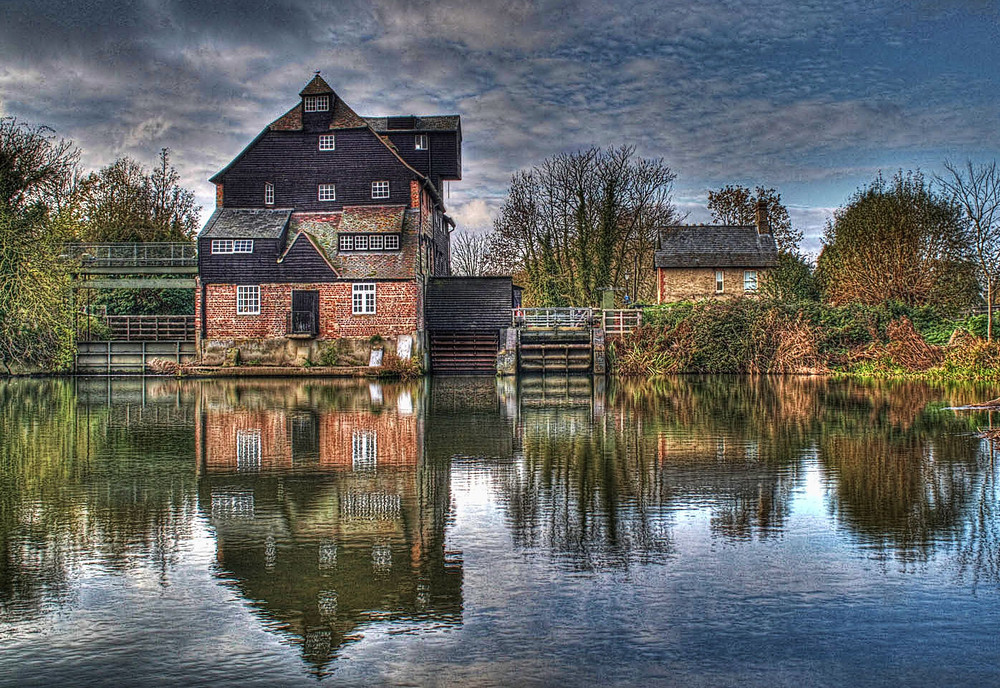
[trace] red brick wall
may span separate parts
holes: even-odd
[[[281,338],[286,335],[287,318],[291,308],[291,293],[293,289],[318,291],[320,295],[320,337],[329,339],[345,337],[366,338],[376,334],[386,336],[412,333],[419,328],[420,288],[416,282],[409,281],[389,282],[373,280],[376,284],[376,314],[356,315],[352,313],[352,282],[302,284],[260,284],[261,312],[257,315],[236,315],[236,284],[209,284],[206,289],[206,338],[211,339],[264,339]]]
[[[223,184],[216,184],[216,207],[223,207]]]

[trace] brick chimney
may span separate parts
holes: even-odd
[[[759,200],[756,205],[756,212],[755,223],[758,234],[765,235],[763,234],[770,235],[771,231],[768,220],[767,211],[767,205],[765,201]]]

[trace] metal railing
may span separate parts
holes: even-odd
[[[623,310],[619,309],[602,311],[602,322],[604,331],[606,336],[622,336],[641,326],[642,324],[642,311],[633,309]]]
[[[84,319],[77,336],[80,341],[195,341],[196,328],[194,315],[181,316],[173,315],[164,316],[136,315],[114,316],[101,317],[91,316]]]
[[[305,335],[316,336],[318,333],[318,325],[316,313],[312,310],[292,310],[287,317],[287,333],[291,335]]]
[[[571,308],[518,308],[513,310],[513,317],[514,325],[532,328],[552,328],[559,327],[582,328],[591,327],[594,321],[592,308]]]
[[[130,267],[190,267],[197,266],[197,244],[185,242],[147,242],[145,243],[78,243],[68,244],[63,247],[62,257],[67,260],[79,261],[82,266],[89,267],[125,268]]]

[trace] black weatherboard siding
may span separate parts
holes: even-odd
[[[493,330],[510,326],[512,319],[512,283],[509,277],[450,277],[430,279],[427,285],[425,304],[425,322],[428,330],[452,331],[457,330]]]

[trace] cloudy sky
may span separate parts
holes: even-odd
[[[461,114],[464,134],[464,180],[452,183],[448,207],[463,228],[484,228],[502,201],[510,175],[553,154],[598,145],[633,144],[643,156],[662,158],[679,174],[674,199],[693,221],[707,221],[706,191],[730,183],[776,187],[807,236],[806,248],[815,252],[826,216],[879,170],[920,168],[932,174],[945,158],[985,160],[1000,157],[1000,4],[995,0],[665,0],[654,2],[573,2],[401,0],[291,2],[160,0],[121,2],[0,0],[0,113],[53,128],[83,148],[85,165],[96,168],[126,154],[150,165],[161,146],[171,148],[174,162],[207,212],[214,202],[209,177],[230,161],[261,128],[292,105],[316,69],[359,114]]]

